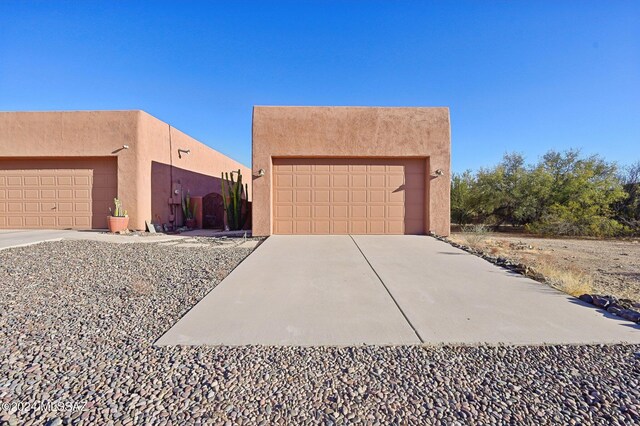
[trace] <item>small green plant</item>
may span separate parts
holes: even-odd
[[[248,197],[248,184],[242,184],[242,178],[241,169],[236,172],[226,173],[222,173],[221,189],[224,208],[227,215],[227,224],[230,230],[239,230],[243,228],[246,222],[247,218],[248,207],[247,203]],[[236,181],[232,175],[237,172],[238,177]]]
[[[194,201],[192,204],[189,192],[182,198],[182,208],[184,220],[191,220],[195,219],[195,212],[197,203]]]
[[[113,211],[111,207],[109,209],[110,215],[114,217],[127,217],[128,215],[127,210],[122,209],[122,204],[120,200],[118,198],[114,198],[114,207]]]

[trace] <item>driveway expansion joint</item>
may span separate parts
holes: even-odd
[[[393,301],[397,308],[403,316],[405,320],[409,325],[416,335],[420,342],[420,344],[424,344],[425,341],[411,322],[406,314],[399,304],[396,299],[373,266],[369,260],[355,240],[350,233],[349,236],[365,260],[380,282],[386,291]]]

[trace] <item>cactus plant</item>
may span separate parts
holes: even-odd
[[[118,198],[114,198],[114,209],[109,208],[110,216],[107,217],[107,224],[110,232],[128,232],[127,229],[129,220],[128,216],[128,212],[122,208],[122,203]]]
[[[114,198],[114,209],[109,208],[110,215],[114,217],[126,217],[128,216],[127,211],[122,208],[122,204],[120,200],[118,198]]]
[[[183,216],[185,221],[195,219],[196,202],[194,201],[192,204],[190,194],[187,190],[187,194],[182,198],[182,206]]]
[[[223,172],[221,184],[223,203],[227,218],[227,225],[230,230],[239,230],[243,228],[247,220],[248,204],[247,206],[248,194],[248,184],[242,184],[242,178],[241,169],[236,172],[227,173]],[[236,181],[232,175],[237,172],[238,177]]]

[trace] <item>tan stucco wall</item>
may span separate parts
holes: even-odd
[[[198,192],[216,192],[215,183],[221,172],[240,169],[248,179],[251,173],[248,168],[171,127],[171,147],[169,141],[169,125],[142,111],[75,111],[70,112],[0,112],[0,158],[117,157],[118,179],[118,195],[130,216],[130,229],[144,229],[146,220],[155,220],[155,215],[160,215],[162,222],[167,222],[170,209],[167,201],[171,190],[168,176],[162,175],[174,165],[174,177],[188,182],[192,195],[206,195]],[[156,180],[152,186],[152,167],[154,163],[159,165]],[[191,154],[178,158],[177,148],[190,149]],[[157,203],[152,213],[152,197]],[[128,144],[129,149],[119,149]]]
[[[138,207],[144,211],[151,211],[154,216],[159,215],[164,219],[172,213],[167,201],[172,195],[171,174],[173,174],[173,182],[180,185],[185,194],[187,190],[192,196],[203,196],[213,192],[221,193],[220,177],[222,172],[230,172],[240,169],[245,183],[249,183],[249,199],[251,199],[251,172],[249,168],[190,137],[184,133],[144,112],[140,112],[139,133],[140,146],[138,153],[140,159],[137,172],[138,192]],[[176,211],[177,223],[181,224],[182,210],[177,206]],[[190,150],[189,154],[182,153],[180,158],[177,149]],[[173,164],[173,170],[168,166]]]
[[[425,175],[429,180],[427,187],[429,203],[425,213],[425,229],[441,235],[449,235],[450,228],[450,125],[448,108],[316,107],[276,107],[260,106],[253,109],[252,160],[252,170],[264,169],[267,173],[262,177],[253,177],[253,235],[270,235],[272,231],[272,157],[418,157],[427,159]],[[431,176],[436,169],[444,170],[443,176],[435,177]]]

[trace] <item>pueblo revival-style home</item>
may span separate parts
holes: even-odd
[[[117,196],[128,211],[130,229],[144,230],[146,222],[179,226],[183,220],[180,206],[183,195],[188,192],[197,201],[198,227],[222,228],[224,219],[220,199],[222,173],[240,170],[249,186],[249,196],[252,201],[252,232],[257,236],[276,234],[449,234],[450,146],[449,112],[447,108],[305,107],[257,107],[253,111],[252,169],[246,167],[142,111],[14,112],[0,112],[0,229],[40,228],[105,229],[109,208]]]

